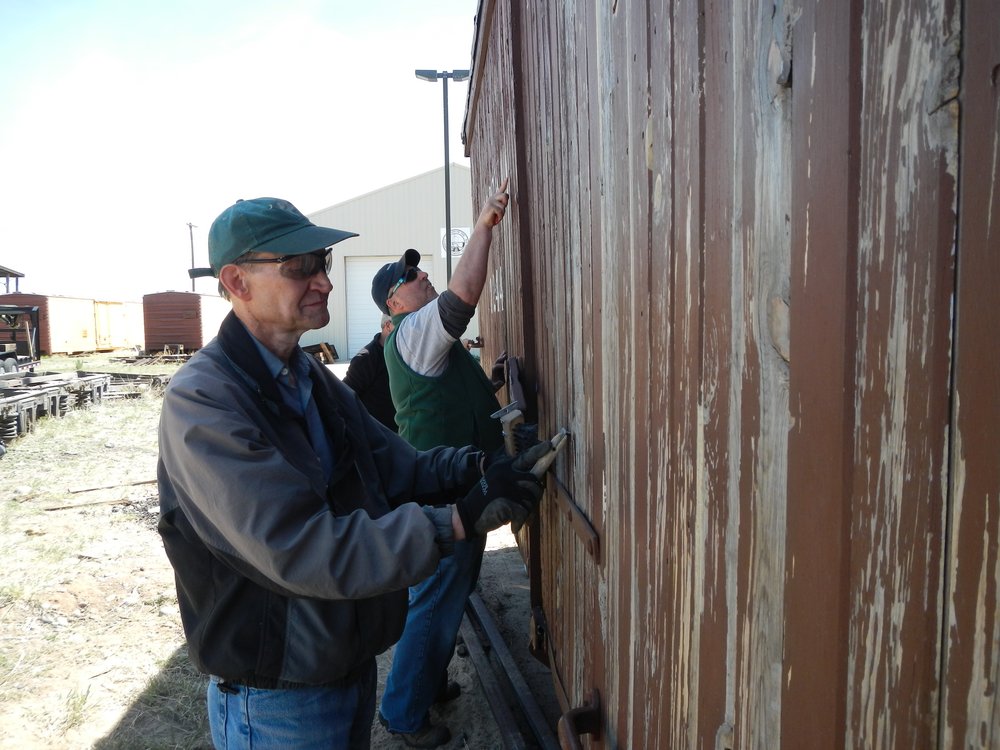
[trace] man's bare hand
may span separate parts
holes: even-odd
[[[498,224],[504,217],[509,201],[509,195],[507,191],[509,182],[509,178],[505,178],[498,189],[485,204],[477,221],[477,225],[491,228]]]
[[[449,283],[448,289],[465,303],[474,306],[478,304],[487,277],[490,246],[492,242],[493,229],[504,217],[510,198],[507,190],[510,178],[505,178],[498,189],[485,204],[477,220],[473,231]]]

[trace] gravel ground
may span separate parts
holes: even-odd
[[[0,748],[209,748],[204,713],[205,681],[188,664],[175,598],[172,573],[154,528],[158,507],[154,481],[159,394],[151,390],[138,398],[111,401],[38,421],[33,432],[10,443],[0,462],[0,544],[5,553],[0,582]],[[547,670],[526,653],[529,613],[527,578],[512,536],[506,528],[490,535],[479,590],[553,728],[558,714]],[[449,748],[499,748],[504,745],[470,657],[455,656],[449,670],[464,694],[434,717],[450,726],[454,736]],[[404,747],[376,724],[373,730],[373,748]],[[123,364],[71,361],[64,368],[122,370]],[[380,690],[391,660],[391,650],[379,659]]]

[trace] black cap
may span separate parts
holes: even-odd
[[[404,275],[408,267],[418,267],[421,258],[420,253],[411,248],[406,250],[399,260],[385,265],[375,274],[372,285],[372,297],[374,302],[384,314],[392,315],[386,302],[391,289]]]

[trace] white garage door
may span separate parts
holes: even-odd
[[[367,257],[347,257],[345,266],[346,278],[347,336],[348,351],[346,355],[348,359],[369,343],[380,328],[381,312],[372,300],[371,293],[372,280],[376,272],[384,265],[399,259],[391,257]]]

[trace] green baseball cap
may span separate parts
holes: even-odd
[[[190,278],[210,276],[217,277],[221,268],[249,252],[272,252],[284,255],[299,255],[327,248],[345,239],[359,236],[355,233],[332,228],[317,226],[311,222],[288,201],[265,197],[238,201],[220,214],[210,228],[208,239],[210,268],[195,268],[188,271]]]

